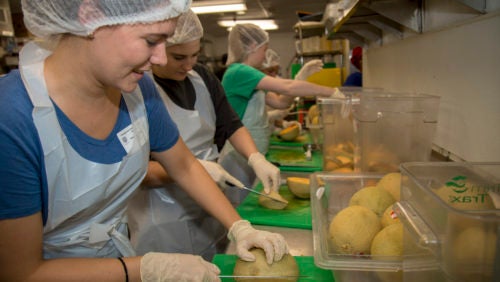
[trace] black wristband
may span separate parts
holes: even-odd
[[[123,257],[121,257],[116,258],[120,261],[123,267],[125,274],[125,282],[129,282],[128,271],[127,267],[123,259],[121,258]]]

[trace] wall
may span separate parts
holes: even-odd
[[[494,12],[455,26],[448,27],[439,31],[429,32],[380,46],[369,46],[364,55],[364,86],[380,86],[393,91],[412,91],[437,95],[441,97],[437,131],[434,142],[437,148],[444,148],[444,154],[450,154],[451,159],[471,161],[500,161],[500,16],[500,12]]]

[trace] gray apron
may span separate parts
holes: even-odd
[[[243,117],[242,122],[249,131],[260,153],[264,155],[267,153],[269,145],[270,135],[265,99],[265,91],[257,90],[249,101],[247,108]],[[248,164],[247,159],[237,152],[231,144],[226,141],[219,158],[219,163],[226,171],[239,180],[248,187],[253,187],[256,180],[256,176],[254,171]],[[248,191],[237,189],[231,189],[226,194],[234,206],[238,206],[248,193]]]
[[[145,176],[149,154],[148,128],[146,111],[139,87],[132,93],[127,93],[123,95],[131,116],[131,125],[117,134],[127,153],[121,162],[112,164],[101,164],[84,159],[71,146],[59,124],[54,107],[48,94],[43,74],[44,60],[50,53],[31,42],[24,47],[20,55],[20,71],[34,107],[32,115],[42,144],[48,184],[48,218],[43,231],[43,258],[74,257],[103,257],[134,256],[135,253],[127,237],[126,210],[127,201]]]
[[[138,254],[143,254],[151,251],[185,253],[200,255],[209,260],[217,251],[216,246],[225,236],[225,227],[207,213],[177,184],[173,183],[165,187],[159,188],[149,188],[143,187],[134,197],[130,203],[128,214],[132,243]],[[168,96],[161,87],[157,87],[168,110],[173,119],[178,126],[181,136],[188,147],[196,158],[211,161],[218,157],[218,151],[213,139],[215,133],[216,115],[210,95],[206,86],[201,77],[195,71],[189,71],[188,76],[194,87],[196,94],[195,110],[186,110],[176,105]]]

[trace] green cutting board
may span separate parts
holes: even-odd
[[[322,269],[315,266],[314,262],[314,258],[311,256],[294,256],[295,259],[299,267],[299,275],[308,277],[302,277],[297,280],[299,282],[334,282],[334,278],[331,270]],[[221,271],[221,275],[233,275],[233,272],[237,257],[236,255],[216,254],[211,262],[218,266]],[[221,278],[221,281],[226,282],[235,281],[233,278]]]
[[[253,224],[271,226],[287,227],[305,229],[312,229],[312,222],[310,200],[308,199],[300,199],[296,197],[291,193],[286,185],[281,185],[279,192],[282,197],[286,199],[289,203],[285,209],[281,210],[274,210],[263,207],[258,202],[258,195],[254,193],[250,193],[236,209],[242,218],[248,220]],[[264,186],[260,183],[254,188],[257,191],[262,191]]]
[[[311,156],[311,160],[307,160],[303,148],[292,148],[294,147],[287,148],[279,147],[281,148],[276,148],[270,147],[266,155],[266,159],[279,167],[281,171],[314,172],[323,170],[323,156],[321,152],[316,150],[312,151]]]
[[[270,146],[274,146],[295,147],[303,147],[304,144],[308,144],[312,143],[312,140],[309,132],[304,131],[301,135],[298,136],[295,140],[291,141],[286,141],[280,138],[275,134],[272,134],[270,138]]]

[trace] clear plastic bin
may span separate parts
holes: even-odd
[[[355,135],[356,133],[352,112],[353,106],[356,107],[359,103],[361,93],[374,92],[380,92],[383,88],[349,87],[339,87],[338,89],[347,97],[344,99],[318,97],[317,102],[319,106],[321,119],[320,120],[322,133],[324,161],[324,170],[336,172],[353,172],[355,169],[355,156],[360,153],[356,153]],[[342,109],[346,110],[343,116]]]
[[[340,211],[349,206],[349,202],[353,194],[367,186],[374,186],[383,176],[383,174],[373,173],[352,173],[348,174],[342,173],[316,172],[310,176],[311,182],[311,202],[312,216],[314,257],[315,263],[318,267],[332,270],[336,282],[350,282],[357,281],[361,282],[368,281],[372,282],[385,281],[403,281],[403,261],[401,257],[374,257],[368,254],[343,254],[335,250],[329,238],[329,227],[332,220]]]
[[[405,260],[405,264],[411,265],[422,264],[438,266],[434,271],[405,272],[405,282],[422,281],[430,282],[439,281],[491,282],[500,280],[500,209],[496,208],[490,193],[496,193],[500,196],[500,163],[466,163],[444,162],[414,162],[401,164],[401,201],[395,206],[395,210],[401,220],[408,229],[408,235],[404,238],[415,243],[419,256]],[[405,248],[411,248],[415,249],[415,245],[406,244]]]
[[[355,171],[384,173],[398,171],[400,163],[412,161],[429,161],[431,154],[432,142],[436,127],[440,97],[426,94],[408,93],[392,93],[376,88],[348,88],[339,89],[346,95],[346,99],[330,98],[318,98],[323,128],[323,135],[324,171],[335,171],[347,167]]]
[[[398,171],[400,163],[414,161],[426,161],[430,160],[432,144],[437,123],[437,119],[440,97],[431,95],[411,93],[372,92],[361,94],[358,107],[353,107],[353,113],[357,134],[356,143],[359,149],[359,158],[355,159],[359,162],[354,165],[362,171],[374,171],[385,172]]]

